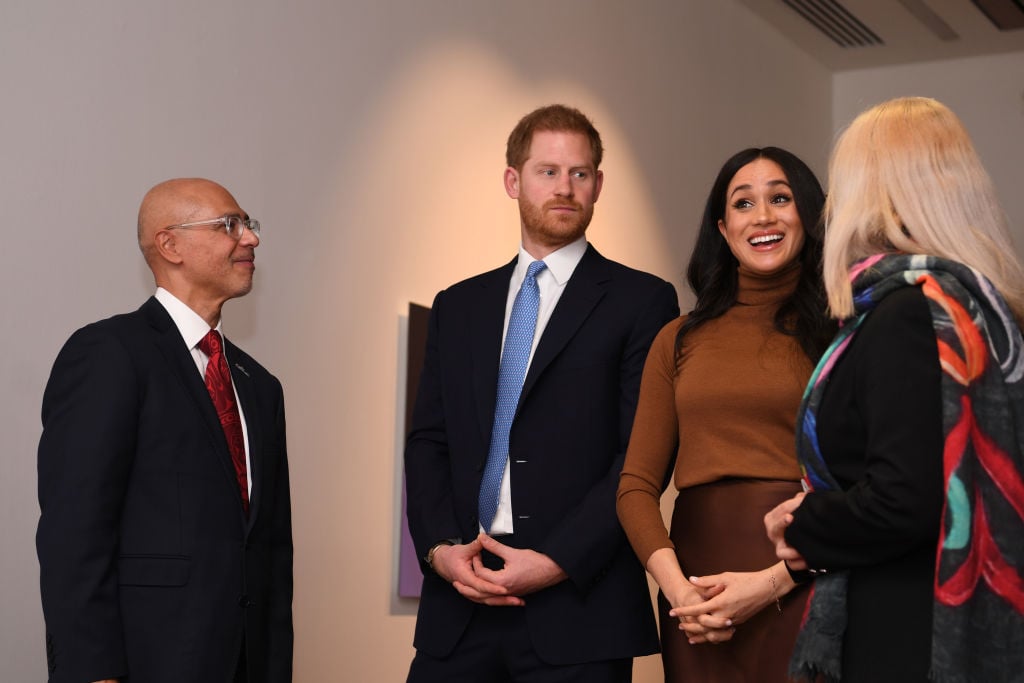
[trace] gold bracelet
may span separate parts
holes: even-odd
[[[778,612],[781,614],[782,612],[781,600],[777,592],[777,584],[776,579],[774,575],[774,572],[771,568],[770,571],[769,576],[772,590],[772,594],[774,598]]]

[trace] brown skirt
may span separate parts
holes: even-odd
[[[703,576],[730,571],[737,572],[762,570],[778,562],[773,546],[767,538],[763,523],[764,514],[801,490],[798,482],[767,480],[730,479],[684,489],[677,495],[670,534],[685,576]],[[801,586],[782,598],[782,614],[773,603],[736,628],[733,638],[726,643],[689,645],[684,632],[678,629],[678,620],[667,615],[670,608],[663,595],[659,595],[659,612],[666,683],[770,683],[787,681],[788,664],[807,598],[808,586]]]

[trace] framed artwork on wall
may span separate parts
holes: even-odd
[[[407,361],[405,405],[405,417],[403,434],[407,435],[409,428],[420,376],[424,360],[430,308],[410,302],[408,314]],[[398,595],[403,598],[419,598],[421,591],[423,578],[414,546],[409,531],[406,513],[406,500],[403,468],[402,480],[401,535],[399,550]]]

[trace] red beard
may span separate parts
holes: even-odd
[[[573,242],[584,234],[592,218],[593,206],[586,210],[576,201],[566,198],[558,198],[549,200],[540,208],[520,195],[518,199],[521,220],[526,234],[535,241],[549,247],[559,248]],[[571,213],[554,213],[550,210],[556,207],[570,207],[576,210]]]

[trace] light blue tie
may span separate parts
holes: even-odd
[[[479,520],[483,529],[489,532],[497,509],[501,482],[508,456],[509,444],[509,432],[516,410],[526,372],[535,331],[540,297],[536,277],[547,265],[542,261],[533,261],[530,266],[514,301],[506,334],[500,364],[496,407],[488,456],[481,483],[479,498]]]

